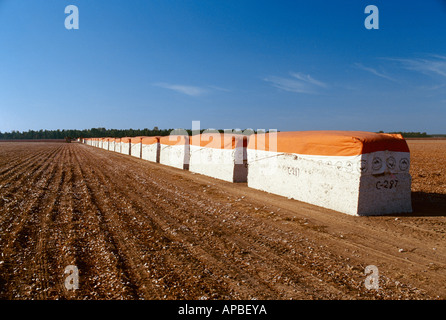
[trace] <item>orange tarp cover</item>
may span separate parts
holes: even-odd
[[[142,144],[149,145],[158,143],[160,139],[160,137],[156,136],[151,136],[147,137],[142,137]]]
[[[409,152],[408,146],[404,138],[399,134],[390,134],[356,131],[302,131],[300,132],[281,132],[273,133],[270,140],[270,133],[252,135],[249,140],[248,148],[253,149],[275,151],[282,153],[292,153],[310,155],[335,156],[353,156],[380,151],[386,151]],[[277,135],[277,147],[273,145],[275,140],[274,135]]]
[[[169,135],[171,136],[166,136],[160,137],[160,143],[166,145],[184,145],[189,144],[189,136],[185,135]]]
[[[192,136],[189,143],[192,145],[210,148],[223,149],[235,149],[236,147],[240,147],[245,146],[246,148],[247,142],[247,137],[239,134],[234,134],[212,133],[206,133]]]
[[[142,139],[142,137],[132,137],[130,140],[131,143],[134,144],[140,143]]]
[[[123,137],[122,139],[121,137],[121,142],[125,143],[129,143],[131,140],[131,138],[129,137]]]

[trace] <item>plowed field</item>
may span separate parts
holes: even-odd
[[[50,143],[0,143],[0,298],[9,299],[446,299],[446,140],[415,141],[410,141],[413,184],[413,214],[381,217],[354,217],[248,188],[245,184],[234,184],[80,144]],[[79,271],[79,289],[69,291],[65,286],[65,267],[76,265]],[[365,269],[370,264],[379,269],[379,290],[367,289]]]

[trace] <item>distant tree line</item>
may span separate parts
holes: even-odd
[[[92,138],[110,137],[115,138],[145,136],[166,136],[174,132],[174,134],[180,134],[185,131],[180,131],[172,129],[159,129],[157,126],[152,129],[116,129],[96,128],[80,130],[38,130],[40,131],[31,130],[22,132],[18,131],[5,132],[5,133],[0,132],[0,140],[10,140],[53,139],[61,139]],[[239,132],[248,135],[256,132],[257,131],[248,129]],[[188,129],[185,129],[189,135],[192,135],[192,130]],[[218,131],[222,133],[225,131],[220,128]],[[203,128],[200,132],[206,131]]]
[[[69,138],[73,139],[77,138],[110,137],[116,138],[142,136],[164,136],[169,135],[172,129],[160,129],[156,127],[152,129],[144,128],[146,129],[116,129],[96,128],[81,130],[40,130],[38,131],[32,130],[20,132],[21,131],[13,131],[4,133],[0,132],[0,140],[21,139],[64,139]]]
[[[433,136],[429,135],[425,132],[389,132],[387,133],[396,134],[400,134],[405,138],[426,138],[431,137]],[[379,133],[384,133],[383,131],[379,131]]]

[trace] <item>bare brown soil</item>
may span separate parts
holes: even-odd
[[[57,142],[64,143],[66,142],[65,139],[0,139],[0,143],[9,142],[17,143],[28,142]]]
[[[355,217],[251,189],[244,184],[234,184],[76,143],[0,143],[0,298],[11,299],[446,299],[446,293],[446,149],[446,141],[415,141],[409,141],[412,154],[413,196],[414,214],[377,217]],[[79,290],[66,291],[64,268],[75,264],[79,270]],[[365,267],[374,264],[379,270],[379,290],[368,290],[365,286]]]

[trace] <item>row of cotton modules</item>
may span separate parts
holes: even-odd
[[[411,197],[410,152],[407,143],[401,135],[355,131],[305,131],[301,132],[275,132],[260,134],[247,135],[211,133],[190,136],[184,135],[173,135],[164,137],[106,138],[82,139],[85,144],[124,154],[235,183],[246,182],[249,187],[352,215],[381,215],[412,212]]]

